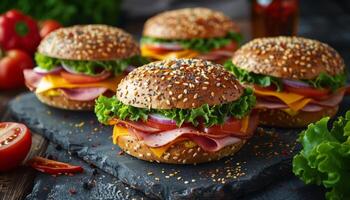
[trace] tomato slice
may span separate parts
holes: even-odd
[[[230,117],[232,118],[227,119],[224,124],[220,125],[214,125],[210,127],[205,127],[204,126],[203,131],[210,134],[215,134],[219,135],[222,134],[226,134],[234,132],[240,132],[242,125],[242,124],[241,120]]]
[[[265,87],[254,84],[254,88],[258,89],[259,90],[263,90],[276,91],[277,89],[277,87],[276,86],[272,84],[269,86],[267,86]]]
[[[69,82],[72,83],[78,84],[91,83],[99,82],[108,78],[111,74],[111,73],[106,71],[102,73],[99,75],[94,76],[82,75],[69,73],[65,71],[63,71],[60,73],[63,78]]]
[[[304,87],[300,88],[292,87],[288,85],[284,85],[284,90],[286,90],[286,91],[302,95],[304,96],[313,98],[318,99],[322,99],[328,97],[329,93],[330,93],[330,89],[318,89],[310,87]]]
[[[178,128],[176,124],[174,123],[162,123],[158,121],[151,118],[150,118],[144,123],[147,125],[151,127],[156,128],[162,131],[170,130]]]
[[[65,174],[70,173],[79,173],[83,172],[83,168],[79,166],[77,166],[71,165],[66,163],[48,159],[37,156],[29,160],[27,164],[28,164],[32,167],[41,172],[53,175]]]
[[[2,122],[0,125],[0,171],[7,171],[17,166],[24,160],[30,149],[32,141],[31,138],[31,134],[28,128],[23,124],[11,122]]]

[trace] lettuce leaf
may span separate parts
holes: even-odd
[[[275,85],[277,89],[277,91],[282,91],[283,87],[282,81],[278,78],[266,75],[252,73],[240,68],[239,68],[233,64],[231,60],[227,60],[224,64],[225,69],[233,73],[237,78],[240,82],[256,84],[263,87],[267,87],[271,85]]]
[[[327,125],[330,117],[326,117],[314,124],[310,124],[307,129],[300,134],[298,141],[302,144],[303,148],[293,159],[293,173],[296,175],[307,184],[313,184],[322,185],[330,190],[326,194],[326,198],[334,200],[341,199],[350,199],[350,191],[349,187],[350,183],[350,111],[348,111],[344,117],[339,117],[338,120],[333,123],[333,127],[329,130]]]
[[[256,84],[263,87],[267,87],[271,85],[275,85],[278,91],[283,91],[283,84],[280,78],[275,77],[267,75],[258,74],[251,72],[249,72],[234,65],[231,60],[227,60],[224,64],[225,69],[233,73],[237,78],[240,82]],[[335,76],[331,76],[323,72],[318,75],[318,77],[312,80],[300,80],[306,83],[313,87],[322,89],[323,88],[330,88],[333,92],[339,88],[344,86],[346,82],[346,72],[339,74]]]
[[[196,38],[185,40],[181,40],[177,39],[173,40],[169,39],[162,39],[144,36],[141,39],[141,43],[144,44],[165,43],[176,43],[180,44],[183,48],[187,49],[191,49],[199,52],[204,53],[211,51],[213,49],[222,47],[227,45],[233,41],[235,41],[240,44],[242,40],[242,35],[238,33],[230,32],[224,37],[212,38]]]
[[[123,72],[129,65],[138,66],[148,63],[149,61],[145,58],[137,55],[129,58],[117,60],[101,61],[88,61],[72,60],[60,59],[49,57],[39,53],[35,53],[35,60],[38,66],[43,69],[50,70],[60,65],[64,64],[72,70],[81,73],[88,75],[93,75],[98,73],[98,69],[101,68],[112,71],[117,75]]]
[[[134,121],[141,120],[146,121],[149,114],[159,114],[171,119],[175,120],[179,127],[185,122],[191,123],[196,127],[199,123],[199,119],[204,120],[204,124],[208,127],[217,124],[223,124],[226,117],[233,116],[238,119],[242,118],[248,114],[254,106],[256,101],[255,97],[251,89],[247,88],[244,92],[240,99],[236,101],[224,104],[212,106],[205,104],[200,107],[192,109],[155,109],[137,108],[129,105],[125,105],[114,96],[110,98],[103,96],[101,96],[96,100],[95,111],[98,119],[101,123],[108,124],[108,121],[114,117],[124,120],[126,119]]]

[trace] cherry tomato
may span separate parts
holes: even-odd
[[[317,99],[321,99],[328,96],[330,92],[330,89],[318,89],[310,87],[305,87],[299,88],[293,87],[286,85],[284,85],[284,90],[286,90],[286,91],[302,95],[308,97],[314,98]]]
[[[0,171],[6,171],[11,169],[17,166],[24,160],[30,149],[32,141],[30,132],[28,128],[23,124],[11,122],[2,122],[0,125]]]
[[[25,69],[29,69],[33,68],[33,62],[31,57],[25,52],[21,50],[9,50],[5,55],[0,61],[0,89],[11,89],[20,87],[24,86],[24,79],[23,70]]]
[[[235,132],[240,132],[241,126],[241,120],[230,117],[232,118],[227,119],[224,124],[212,125],[214,126],[208,127],[203,127],[204,132],[211,134],[217,134],[217,135],[230,133]]]
[[[51,32],[62,27],[62,25],[58,22],[56,20],[48,19],[49,20],[45,20],[41,22],[40,31],[40,36],[43,38]]]
[[[99,75],[94,76],[84,75],[74,74],[63,71],[60,73],[62,77],[68,81],[68,82],[73,83],[79,84],[80,83],[93,83],[101,81],[107,79],[111,74],[111,73],[106,71]]]

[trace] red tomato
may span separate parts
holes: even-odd
[[[232,118],[227,119],[225,123],[220,125],[214,125],[210,127],[205,127],[203,128],[204,132],[211,134],[215,134],[220,135],[220,133],[225,134],[235,132],[240,132],[241,126],[241,120],[230,117]]]
[[[308,97],[314,98],[317,99],[321,99],[327,97],[330,92],[330,90],[328,89],[318,89],[310,87],[304,87],[300,88],[292,87],[287,85],[283,85],[285,91],[286,89],[286,91],[302,95]]]
[[[28,128],[23,124],[11,122],[2,122],[0,125],[0,171],[6,171],[11,169],[19,165],[25,158],[30,149],[32,141],[31,139],[31,135]]]
[[[147,45],[147,48],[150,50],[160,54],[164,54],[170,52],[177,51],[175,50],[168,49],[161,47],[163,46],[155,45]]]
[[[40,36],[43,38],[51,32],[62,27],[62,25],[58,22],[55,20],[47,19],[49,20],[43,20],[45,21],[41,22],[40,31]]]
[[[101,81],[106,79],[112,74],[109,72],[105,72],[100,75],[93,76],[85,75],[74,74],[63,71],[60,73],[62,77],[68,81],[68,82],[73,83],[79,84],[80,83],[93,83]]]
[[[24,86],[24,79],[23,70],[25,69],[29,69],[33,68],[33,62],[31,57],[25,52],[21,50],[11,50],[6,53],[6,55],[0,61],[0,89],[11,89],[20,87]]]

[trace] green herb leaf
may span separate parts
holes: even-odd
[[[180,44],[183,48],[195,50],[200,52],[203,53],[211,51],[213,49],[219,48],[225,46],[229,44],[233,41],[240,43],[242,39],[242,35],[238,33],[230,32],[224,37],[212,38],[197,38],[185,40],[179,40],[161,39],[144,36],[141,39],[141,43],[144,44],[165,43],[176,43]]]
[[[48,70],[52,69],[55,67],[63,64],[71,69],[71,70],[88,75],[93,75],[97,74],[99,68],[103,68],[107,70],[112,71],[117,75],[123,72],[129,65],[138,66],[145,64],[149,62],[147,59],[137,55],[129,58],[119,60],[103,61],[86,61],[70,60],[60,59],[49,57],[36,52],[35,59],[39,67]]]
[[[307,184],[313,184],[322,185],[330,190],[326,194],[326,199],[350,199],[350,193],[349,187],[350,181],[350,111],[348,111],[344,117],[339,117],[338,120],[333,123],[333,127],[330,131],[327,126],[329,119],[329,117],[324,118],[314,124],[309,125],[307,130],[303,131],[300,135],[298,141],[302,144],[303,148],[293,159],[293,173],[296,175]]]
[[[134,121],[141,120],[147,120],[149,114],[159,114],[176,121],[176,122],[179,127],[185,122],[191,123],[195,126],[197,126],[199,122],[198,119],[203,119],[205,126],[209,127],[216,124],[220,124],[224,123],[226,117],[232,116],[236,118],[240,119],[247,115],[255,105],[256,101],[255,97],[251,88],[247,88],[244,92],[240,99],[236,101],[224,104],[212,106],[205,104],[200,107],[192,109],[152,109],[138,108],[124,104],[114,97],[108,98],[101,95],[96,101],[95,112],[99,121],[107,125],[109,120],[115,117],[124,120],[126,119]]]

